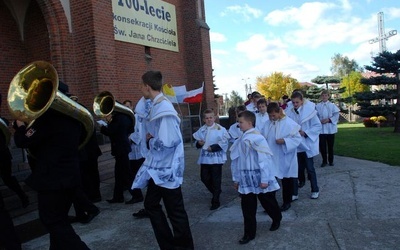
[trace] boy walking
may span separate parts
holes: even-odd
[[[222,166],[225,162],[227,160],[226,153],[228,149],[229,141],[229,135],[225,128],[215,122],[214,110],[206,109],[203,114],[204,125],[196,132],[193,135],[196,141],[196,147],[201,149],[200,155],[197,163],[201,165],[201,180],[212,195],[211,205],[210,210],[216,210],[220,205],[221,182],[222,170]]]
[[[241,206],[244,219],[244,235],[239,241],[240,244],[246,244],[255,238],[257,224],[256,220],[257,202],[257,198],[265,210],[272,220],[270,231],[274,231],[279,228],[282,217],[278,203],[275,197],[275,191],[280,188],[275,176],[275,165],[273,167],[272,154],[265,138],[254,128],[255,122],[255,114],[249,111],[244,111],[239,114],[239,125],[244,134],[235,141],[230,150],[232,178],[234,182],[234,186],[241,195]]]

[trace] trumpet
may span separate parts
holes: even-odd
[[[134,113],[132,110],[125,106],[115,101],[115,99],[111,92],[108,91],[104,91],[95,96],[93,104],[93,110],[95,115],[101,118],[103,118],[109,115],[113,112],[117,112],[122,113],[129,116],[133,124],[135,124],[135,118]]]
[[[79,145],[79,150],[88,142],[94,130],[94,122],[93,117],[87,109],[72,100],[58,90],[59,81],[57,72],[53,66],[49,63],[44,61],[36,61],[22,68],[15,76],[11,82],[9,88],[7,100],[9,109],[12,116],[16,119],[27,123],[29,128],[34,122],[34,121],[50,108],[77,120],[83,124],[86,132],[85,137]]]

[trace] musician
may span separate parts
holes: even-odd
[[[130,164],[128,155],[131,150],[131,148],[129,140],[129,136],[133,131],[134,126],[133,121],[128,115],[121,112],[114,112],[105,118],[108,124],[107,126],[101,126],[100,131],[103,135],[109,136],[111,143],[111,153],[115,158],[115,166],[114,170],[115,178],[114,190],[112,199],[106,201],[112,204],[113,203],[122,203],[125,201],[123,192],[130,188]]]
[[[11,249],[20,250],[21,248],[21,243],[19,238],[14,228],[14,226],[11,218],[10,215],[6,209],[5,210],[3,198],[1,192],[0,193],[0,245],[0,249],[5,246],[5,249]]]
[[[31,160],[35,167],[30,176],[26,179],[25,183],[38,192],[38,209],[40,219],[50,234],[50,249],[89,249],[86,245],[75,232],[68,220],[68,212],[77,187],[79,186],[81,181],[79,169],[79,158],[78,149],[81,137],[82,127],[79,121],[50,108],[35,120],[35,121],[29,128],[21,121],[15,121],[14,126],[15,130],[14,139],[17,147],[24,148],[28,148],[32,155]],[[68,89],[68,86],[60,82],[60,91]],[[32,101],[40,101],[39,96],[33,96]]]

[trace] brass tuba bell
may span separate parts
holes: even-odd
[[[129,116],[134,124],[135,124],[135,118],[134,113],[132,110],[125,106],[117,102],[116,102],[114,97],[111,93],[107,91],[104,91],[100,93],[94,98],[93,107],[94,114],[101,118],[103,118],[109,115],[113,112],[119,112]]]
[[[9,109],[12,115],[15,119],[23,121],[28,124],[28,127],[34,123],[34,121],[50,108],[62,113],[79,121],[84,125],[86,136],[79,146],[79,149],[85,145],[91,137],[94,130],[94,122],[93,117],[88,110],[81,105],[72,100],[58,90],[59,81],[57,72],[53,66],[49,63],[44,61],[35,61],[19,71],[10,83],[7,100]]]

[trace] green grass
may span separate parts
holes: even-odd
[[[393,133],[393,127],[371,128],[367,128],[361,123],[359,124],[338,124],[338,132],[335,137],[334,153],[337,155],[373,161],[385,163],[394,166],[400,166],[400,133]]]

